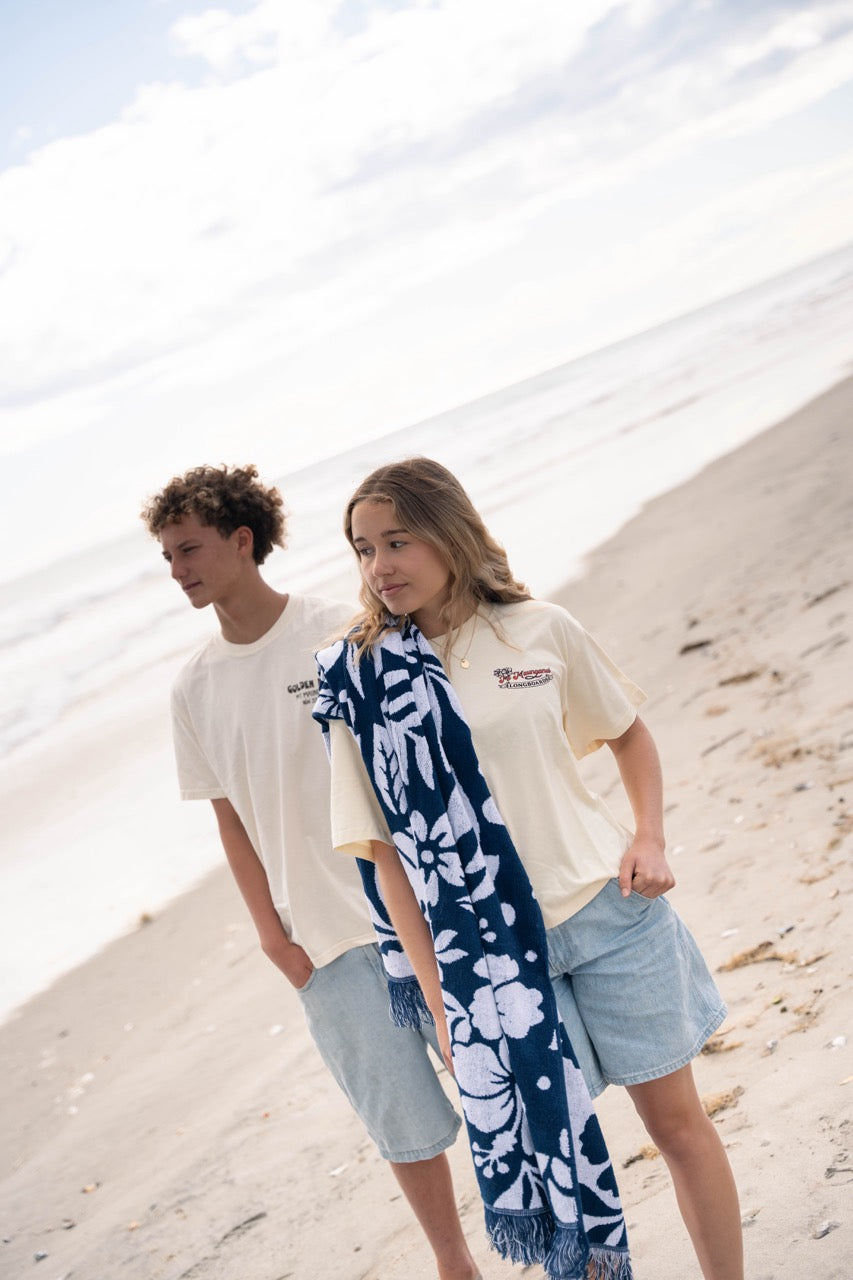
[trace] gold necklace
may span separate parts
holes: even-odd
[[[467,670],[470,666],[468,655],[471,649],[477,628],[476,623],[477,614],[476,611],[471,620],[472,624],[471,634],[464,654],[460,658],[452,648],[449,655],[456,658],[462,668]]]

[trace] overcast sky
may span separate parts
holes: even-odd
[[[0,451],[19,455],[18,489],[50,466],[41,444],[62,441],[126,503],[128,494],[198,460],[254,460],[278,471],[446,408],[710,301],[848,242],[853,223],[853,2],[775,0],[441,0],[236,0],[212,9],[194,0],[0,0]],[[70,454],[53,450],[65,483]]]

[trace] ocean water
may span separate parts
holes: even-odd
[[[353,488],[373,466],[409,454],[426,452],[457,472],[494,533],[506,544],[515,573],[541,596],[582,572],[584,557],[649,501],[777,421],[853,371],[853,246],[722,302],[291,474],[263,477],[280,485],[290,514],[289,547],[269,560],[266,576],[277,587],[355,601],[357,577],[340,529],[342,507]],[[222,859],[210,814],[177,800],[168,730],[168,687],[179,665],[206,637],[215,619],[189,607],[141,527],[3,585],[0,609],[0,787],[7,821],[0,861],[0,1018],[205,874]]]

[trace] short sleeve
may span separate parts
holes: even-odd
[[[563,644],[566,663],[562,693],[564,728],[575,756],[579,759],[600,747],[604,742],[618,738],[630,727],[636,717],[638,708],[646,699],[645,693],[621,671],[593,637],[570,615],[566,614],[563,629]]]
[[[331,822],[333,847],[338,851],[372,860],[371,841],[375,840],[393,845],[393,840],[369,779],[363,760],[353,736],[343,720],[329,720],[329,743],[331,766]]]
[[[179,688],[175,687],[172,692],[171,701],[172,731],[180,794],[183,799],[219,799],[227,797],[223,788],[200,744],[185,702]]]

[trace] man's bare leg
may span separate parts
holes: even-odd
[[[430,1159],[407,1163],[389,1162],[400,1186],[427,1237],[435,1255],[439,1280],[478,1280],[480,1273],[465,1240],[455,1200],[449,1163],[444,1152]]]

